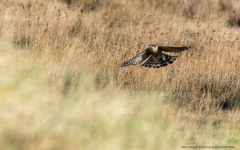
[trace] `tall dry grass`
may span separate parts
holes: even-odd
[[[215,1],[205,0],[197,2],[193,0],[185,1],[166,0],[136,1],[111,1],[107,0],[101,1],[73,1],[67,4],[56,1],[33,1],[9,0],[0,2],[0,28],[2,45],[8,45],[2,47],[1,69],[2,73],[2,112],[1,119],[3,123],[1,133],[3,137],[1,141],[2,148],[15,149],[19,147],[23,149],[31,149],[35,147],[39,149],[81,149],[94,149],[97,145],[103,149],[158,149],[180,149],[182,145],[232,145],[239,147],[237,135],[239,131],[239,69],[239,38],[237,21],[239,2],[235,0],[227,1]],[[177,46],[193,46],[190,50],[181,53],[174,63],[164,68],[156,69],[143,68],[139,65],[125,68],[121,68],[119,64],[131,58],[146,48],[150,43],[162,45]]]

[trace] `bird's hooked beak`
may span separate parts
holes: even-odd
[[[148,48],[153,48],[153,45],[149,45]]]

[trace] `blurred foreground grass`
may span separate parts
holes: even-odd
[[[165,93],[157,92],[147,92],[141,91],[129,92],[115,88],[114,83],[110,83],[104,88],[96,88],[91,71],[84,68],[80,69],[74,79],[75,84],[69,84],[68,80],[73,80],[73,78],[66,80],[66,77],[69,72],[67,65],[69,60],[67,56],[60,67],[61,72],[56,84],[49,84],[49,69],[44,67],[43,62],[36,59],[20,59],[15,55],[16,51],[9,41],[1,39],[0,76],[0,149],[8,150],[21,149],[29,150],[58,149],[68,150],[86,149],[182,149],[182,146],[233,146],[240,149],[240,119],[238,110],[232,111],[224,111],[220,110],[212,112],[189,112],[182,108],[177,107],[168,102],[174,97]],[[68,92],[64,92],[67,86]]]

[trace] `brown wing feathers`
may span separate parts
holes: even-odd
[[[121,66],[122,67],[124,67],[132,65],[136,65],[147,59],[150,55],[150,52],[148,50],[148,49],[144,51],[139,54],[135,57],[128,61],[123,63]]]
[[[171,52],[178,53],[188,49],[192,47],[173,47],[163,46],[159,46],[158,49],[162,51],[169,52]]]

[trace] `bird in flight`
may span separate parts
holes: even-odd
[[[150,44],[147,49],[142,52],[130,60],[122,64],[121,67],[124,67],[132,65],[136,65],[142,62],[147,59],[149,59],[141,66],[152,68],[150,67],[157,68],[158,68],[166,66],[169,64],[172,64],[173,62],[179,56],[171,56],[164,53],[162,52],[169,52],[180,53],[180,52],[188,49],[192,47],[175,47],[163,46],[159,46],[152,44]]]

